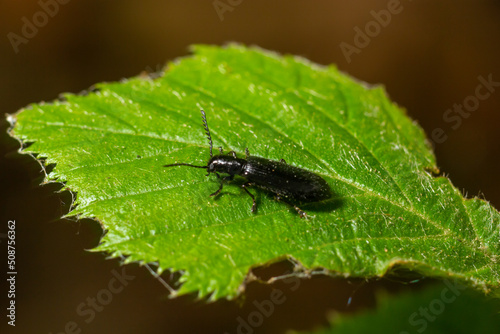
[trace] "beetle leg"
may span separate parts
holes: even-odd
[[[247,158],[248,159],[250,155],[248,148],[245,148],[246,159]]]
[[[229,181],[233,180],[234,176],[235,175],[230,175],[223,178],[222,179],[218,190],[210,195],[211,197],[216,196],[220,193],[223,188],[224,181]],[[220,176],[217,172],[216,174],[219,179],[220,177]]]
[[[291,206],[296,210],[300,217],[301,218],[306,218],[308,217],[306,213],[307,212],[305,212],[295,205],[290,203],[285,200],[278,194],[277,196],[276,194],[276,199],[277,201],[281,201]]]
[[[221,145],[219,148],[220,154],[223,154],[223,149]]]
[[[253,203],[252,205],[251,212],[255,212],[257,207],[255,198],[253,194],[251,194],[247,188],[247,187],[255,185],[253,183],[247,182],[241,186],[247,193],[252,199]]]
[[[235,151],[231,151],[227,154],[231,154],[234,158],[237,158],[236,153]]]

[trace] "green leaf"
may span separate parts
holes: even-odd
[[[307,333],[322,334],[385,333],[407,334],[416,333],[437,334],[441,333],[468,334],[472,333],[491,334],[496,334],[500,332],[500,318],[498,314],[499,307],[498,300],[492,300],[476,292],[464,291],[462,287],[453,282],[445,281],[445,284],[431,286],[421,291],[402,294],[395,297],[391,297],[383,293],[379,293],[377,307],[375,311],[368,311],[354,315],[335,314],[332,319],[330,328]]]
[[[48,176],[48,180],[64,181],[69,189],[77,193],[76,209],[69,214],[97,218],[108,232],[96,250],[109,252],[113,256],[128,255],[128,261],[158,262],[160,271],[168,269],[182,272],[180,293],[198,292],[201,297],[210,294],[212,298],[232,297],[244,288],[245,278],[251,268],[285,258],[294,258],[306,270],[320,267],[345,276],[368,277],[383,275],[394,266],[403,266],[429,276],[456,278],[485,291],[499,288],[500,214],[486,202],[479,199],[465,200],[446,177],[433,178],[428,171],[437,171],[434,157],[421,128],[407,117],[402,110],[390,102],[382,88],[372,88],[341,73],[334,67],[321,67],[298,57],[282,56],[256,48],[233,45],[224,48],[197,45],[192,56],[169,64],[160,78],[139,77],[118,83],[99,84],[96,91],[84,96],[65,94],[65,101],[33,105],[19,113],[12,135],[32,144],[24,153],[35,153],[57,166]],[[164,168],[165,164],[179,162],[204,165],[210,157],[199,111],[202,107],[206,112],[215,146],[243,154],[246,147],[254,155],[276,160],[283,158],[289,164],[303,168],[322,176],[331,186],[334,196],[329,201],[300,206],[310,215],[310,219],[301,219],[291,207],[274,200],[272,194],[257,190],[258,212],[250,213],[251,199],[236,185],[226,185],[220,198],[209,197],[218,187],[219,181],[212,175],[206,178],[204,170],[186,167]]]

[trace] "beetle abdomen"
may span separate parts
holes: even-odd
[[[329,186],[324,179],[317,175],[306,170],[280,162],[258,157],[250,156],[248,158],[241,175],[249,181],[259,187],[289,199],[302,202],[314,202],[324,200],[330,198],[332,194]]]

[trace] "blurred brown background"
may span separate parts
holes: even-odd
[[[188,54],[188,45],[195,43],[221,44],[234,41],[292,54],[300,55],[322,64],[336,63],[340,69],[366,82],[384,84],[392,99],[404,108],[430,135],[435,128],[442,128],[448,140],[435,146],[438,164],[458,188],[470,196],[481,194],[500,209],[500,158],[500,86],[487,98],[455,129],[442,118],[446,110],[474,95],[481,76],[500,83],[500,3],[496,1],[402,1],[386,26],[372,32],[373,37],[347,60],[340,47],[342,42],[355,46],[355,27],[365,30],[365,24],[375,20],[373,11],[387,10],[394,1],[316,1],[278,0],[163,1],[73,0],[56,8],[47,5],[55,0],[4,1],[0,2],[0,56],[0,100],[2,113],[12,113],[32,102],[55,100],[61,92],[79,92],[98,82],[113,81],[160,69],[167,61]],[[0,178],[1,184],[0,233],[6,233],[7,220],[17,220],[17,326],[6,330],[13,333],[70,333],[72,320],[82,333],[237,333],[238,316],[245,318],[255,309],[251,301],[268,298],[272,287],[252,283],[245,300],[219,302],[207,305],[189,296],[167,301],[165,288],[143,268],[131,264],[125,272],[135,278],[88,322],[75,312],[78,306],[107,287],[114,270],[122,271],[117,260],[104,260],[105,254],[85,252],[97,244],[101,231],[93,221],[74,222],[57,219],[68,210],[69,193],[56,194],[57,185],[36,186],[42,180],[39,165],[30,158],[17,154],[18,143],[6,135],[7,124],[3,119],[0,123]],[[386,283],[377,282],[363,286],[353,295],[352,290],[358,283],[319,277],[303,281],[299,290],[286,292],[286,283],[274,285],[287,293],[287,301],[257,328],[254,333],[281,333],[288,329],[311,329],[326,323],[326,313],[332,310],[356,310],[373,304],[372,291]],[[16,46],[12,45],[13,33],[21,38],[26,20],[32,22],[35,16],[40,26],[37,31],[27,31],[31,36]],[[1,264],[6,260],[5,235],[1,235]],[[213,4],[226,4],[227,11],[218,13]],[[7,308],[4,288],[2,284],[1,310]],[[6,319],[2,310],[2,334],[6,326]],[[54,16],[40,14],[45,8]],[[346,306],[349,296],[353,296],[352,305]],[[279,273],[284,265],[271,268]]]

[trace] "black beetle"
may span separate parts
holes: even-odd
[[[206,166],[199,166],[183,163],[179,163],[164,165],[164,167],[181,166],[186,166],[198,168],[206,168],[208,173],[207,176],[214,172],[220,180],[220,173],[230,174],[222,178],[219,189],[209,196],[217,196],[221,191],[223,187],[224,181],[231,181],[236,174],[243,177],[248,181],[241,186],[250,196],[253,202],[251,211],[256,212],[256,203],[255,198],[246,187],[252,186],[256,186],[275,194],[278,201],[283,201],[294,207],[301,217],[306,217],[306,213],[299,208],[294,203],[298,202],[302,203],[323,201],[330,198],[332,194],[329,186],[324,179],[317,175],[306,170],[286,164],[285,160],[276,161],[250,155],[247,147],[245,150],[246,158],[238,158],[234,151],[230,151],[227,155],[223,153],[222,147],[219,147],[220,155],[213,155],[213,144],[204,110],[201,110],[203,124],[209,141],[211,158]]]

